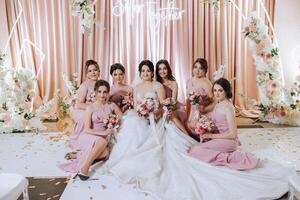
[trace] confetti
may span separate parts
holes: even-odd
[[[56,182],[55,185],[58,185],[62,182]]]
[[[107,187],[108,186],[102,185],[101,186],[102,190],[105,190]]]
[[[59,194],[55,195],[54,194],[53,198],[56,198],[60,196]]]
[[[47,195],[47,193],[41,193],[38,195],[43,196]]]

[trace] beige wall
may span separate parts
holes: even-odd
[[[275,15],[275,21],[274,25],[279,45],[279,49],[281,53],[283,66],[283,70],[285,82],[288,87],[294,82],[296,76],[300,74],[300,67],[299,69],[300,63],[300,0],[276,0]]]

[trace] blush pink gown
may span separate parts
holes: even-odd
[[[199,143],[195,145],[189,150],[188,154],[195,158],[214,165],[220,165],[227,166],[232,169],[243,170],[252,169],[256,167],[258,160],[253,154],[239,151],[237,150],[238,142],[237,138],[235,139],[213,139],[207,142],[203,143]],[[222,106],[218,104],[212,112],[208,115],[217,127],[220,133],[225,133],[229,131],[227,120],[225,114],[222,112],[223,106],[230,106],[230,109],[234,109],[232,104],[229,104],[221,102]]]
[[[70,137],[70,145],[71,149],[76,150],[77,148],[77,142],[79,135],[83,132],[84,128],[84,123],[85,119],[84,116],[85,110],[76,108],[73,112],[73,118],[75,122],[75,127],[73,132],[71,136]],[[87,104],[91,104],[92,102],[92,98],[91,96],[94,91],[94,89],[95,83],[91,81],[87,81],[86,85],[87,87],[87,93],[85,99],[85,103]]]
[[[98,135],[94,135],[83,132],[83,133],[79,135],[77,144],[78,146],[77,158],[67,163],[60,165],[59,167],[65,171],[74,173],[75,172],[79,171],[82,166],[90,153],[93,147],[95,142],[101,137],[107,138],[105,137],[107,136]],[[101,134],[101,132],[105,131],[107,129],[104,127],[103,118],[105,117],[111,113],[113,109],[113,103],[108,103],[102,106],[97,110],[92,113],[92,125],[93,129],[97,131]]]
[[[187,129],[190,135],[191,136],[198,141],[199,141],[199,135],[195,132],[196,131],[192,129],[187,125],[190,123],[194,123],[198,121],[201,115],[201,114],[198,108],[198,105],[192,105],[191,103],[191,108],[189,116],[187,116],[187,120],[185,124],[186,124]],[[201,95],[206,96],[207,96],[207,94],[205,90],[199,85],[193,85],[192,81],[190,78],[187,82],[187,100],[189,97],[188,95],[192,92],[199,92]],[[207,106],[210,102],[207,102],[205,105]]]

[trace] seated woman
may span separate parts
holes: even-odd
[[[214,106],[212,98],[213,96],[211,91],[212,85],[210,81],[206,76],[208,68],[207,61],[203,58],[199,58],[193,63],[192,74],[192,78],[187,81],[187,89],[186,112],[187,119],[186,123],[186,127],[190,135],[197,140],[199,140],[198,136],[195,132],[196,124],[201,114],[204,114],[204,110],[206,112],[211,111]],[[191,94],[201,95],[202,101],[198,102],[191,100]]]
[[[77,92],[77,96],[75,108],[72,113],[72,116],[75,122],[75,126],[74,131],[70,137],[70,147],[75,150],[76,150],[76,146],[77,140],[80,134],[83,132],[84,128],[84,114],[87,107],[89,105],[92,103],[94,88],[96,81],[99,79],[100,75],[100,70],[99,66],[97,62],[93,60],[90,60],[86,61],[85,66],[86,79],[80,86]],[[67,154],[65,158],[70,159],[71,158],[71,154]]]
[[[176,100],[177,101],[178,93],[178,85],[173,75],[172,76],[172,71],[170,66],[167,60],[159,60],[156,64],[156,80],[162,84],[165,90],[166,96],[167,98],[171,98]],[[179,102],[177,102],[176,107],[176,108],[175,112],[170,115],[170,116],[172,120],[176,125],[182,131],[187,134],[187,132],[183,124],[184,124],[186,119],[186,115],[183,104]]]
[[[78,144],[79,150],[76,156],[76,159],[72,160],[71,163],[64,164],[60,166],[63,170],[70,172],[77,172],[79,171],[78,175],[80,179],[85,180],[89,178],[88,173],[89,169],[93,162],[97,159],[104,160],[108,158],[109,153],[107,135],[114,134],[115,130],[111,128],[106,128],[106,125],[103,121],[109,114],[114,113],[120,118],[122,114],[121,110],[115,104],[108,101],[110,88],[109,83],[103,80],[98,80],[95,85],[96,101],[92,104],[88,106],[86,111],[85,116],[84,132],[79,136],[78,140]]]
[[[124,84],[125,73],[125,69],[123,65],[118,63],[114,63],[110,68],[110,73],[113,79],[113,83],[111,87],[110,97],[110,101],[114,102],[115,104],[119,106],[123,112],[123,113],[132,108],[133,102],[131,104],[133,92],[133,88],[128,85]]]
[[[241,170],[251,169],[256,167],[258,159],[251,154],[243,152],[237,151],[238,142],[237,135],[237,127],[235,117],[235,112],[234,107],[230,100],[232,97],[232,91],[230,83],[227,79],[222,78],[214,82],[213,86],[213,90],[214,96],[218,103],[215,107],[212,113],[209,113],[209,117],[214,123],[218,129],[219,133],[206,133],[202,135],[203,139],[211,139],[210,141],[202,143],[197,144],[189,150],[189,155],[202,161],[207,162],[213,165],[224,165],[234,169]]]

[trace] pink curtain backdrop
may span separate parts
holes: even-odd
[[[176,78],[179,84],[179,100],[183,100],[185,96],[185,88],[186,80],[191,77],[191,70],[193,61],[200,56],[208,59],[209,69],[208,76],[212,81],[212,75],[222,63],[227,65],[225,77],[232,80],[235,95],[234,102],[242,109],[248,108],[245,100],[238,96],[243,94],[251,98],[257,98],[257,89],[255,79],[255,67],[253,63],[252,54],[242,33],[243,21],[241,14],[229,3],[220,3],[220,13],[215,14],[212,5],[198,0],[175,0],[175,6],[184,11],[182,19],[170,22],[164,25],[160,25],[156,32],[150,17],[151,10],[167,6],[168,0],[156,0],[157,4],[149,6],[140,13],[131,15],[127,14],[119,16],[113,16],[111,10],[119,0],[98,0],[95,6],[95,17],[97,21],[91,34],[81,34],[80,29],[81,17],[72,17],[71,12],[71,1],[63,0],[21,0],[24,11],[9,43],[8,64],[15,67],[18,53],[24,40],[29,39],[42,49],[46,56],[40,73],[38,77],[38,90],[41,101],[46,102],[53,97],[59,88],[65,94],[67,90],[62,79],[62,73],[66,72],[71,80],[73,72],[78,72],[82,81],[84,77],[84,62],[88,59],[95,59],[101,65],[101,78],[110,80],[109,66],[116,62],[122,63],[127,69],[126,80],[131,84],[137,75],[138,62],[144,59],[151,59],[154,63],[163,58],[169,60]],[[1,19],[0,40],[0,50],[2,51],[15,19],[20,9],[16,0],[0,0],[0,15]],[[22,57],[22,65],[29,68],[33,68],[37,71],[40,64],[40,58],[38,52],[28,46]],[[256,10],[264,17],[263,11],[257,0],[237,0],[236,3],[246,17],[251,11]],[[273,20],[275,4],[275,0],[265,0],[264,3]],[[144,0],[130,0],[134,4],[142,4],[146,5]]]

